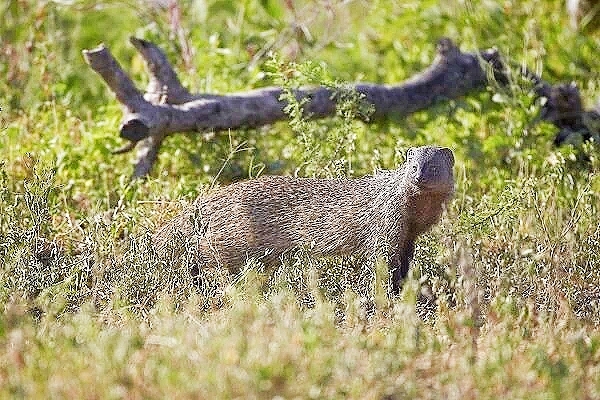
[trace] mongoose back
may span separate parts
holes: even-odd
[[[314,256],[337,256],[352,255],[371,260],[384,253],[390,265],[393,293],[397,294],[406,275],[414,252],[414,240],[438,221],[446,202],[452,197],[454,190],[453,166],[454,158],[451,149],[432,146],[411,148],[407,151],[406,162],[396,170],[382,171],[370,176],[353,179],[322,179],[269,176],[229,185],[205,197],[201,196],[178,216],[159,229],[152,240],[159,253],[169,257],[180,257],[186,248],[193,257],[192,275],[205,266],[221,266],[235,270],[243,266],[248,259],[256,258],[268,265],[278,262],[285,253],[304,245]]]

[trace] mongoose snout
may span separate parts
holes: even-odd
[[[431,147],[412,148],[407,151],[407,157],[406,162],[409,166],[407,170],[409,177],[416,186],[425,190],[446,192],[445,191],[453,190],[454,186],[453,172],[454,158],[452,151],[446,148],[440,148],[431,146]]]

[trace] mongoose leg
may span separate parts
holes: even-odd
[[[391,257],[390,266],[392,277],[392,295],[399,295],[402,285],[402,284],[408,273],[410,263],[413,257],[415,247],[412,239],[396,251]]]
[[[193,284],[196,288],[200,288],[202,284],[202,277],[201,270],[211,266],[209,258],[204,255],[205,254],[199,253],[201,254],[189,254],[190,259],[189,270],[192,280]]]
[[[190,268],[190,274],[192,278],[193,278],[195,282],[198,278],[200,271],[199,272],[199,267],[197,263],[194,263]]]

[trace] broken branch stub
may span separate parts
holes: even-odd
[[[131,112],[141,111],[147,103],[140,92],[138,91],[133,82],[127,75],[105,46],[102,44],[91,50],[83,50],[83,56],[92,69],[101,76],[116,96],[118,101],[126,107]]]
[[[176,73],[168,61],[166,56],[162,50],[152,43],[148,41],[130,36],[130,41],[146,62],[150,78],[144,97],[148,101],[154,104],[165,103],[164,99],[168,99],[168,104],[179,104],[198,99],[189,92],[186,88],[182,86]]]

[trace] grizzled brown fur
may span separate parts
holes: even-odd
[[[382,253],[388,257],[392,274],[392,292],[398,293],[413,255],[415,239],[439,220],[444,204],[452,197],[454,190],[453,168],[454,158],[450,149],[431,146],[408,149],[406,163],[396,170],[384,171],[357,179],[321,179],[268,176],[227,186],[206,197],[200,197],[189,207],[155,234],[153,240],[159,253],[175,259],[183,254],[183,250],[191,248],[195,258],[192,275],[204,266],[222,266],[232,269],[240,268],[248,259],[256,258],[267,264],[276,263],[287,252],[304,245],[314,256],[332,256],[355,255],[370,261]]]

